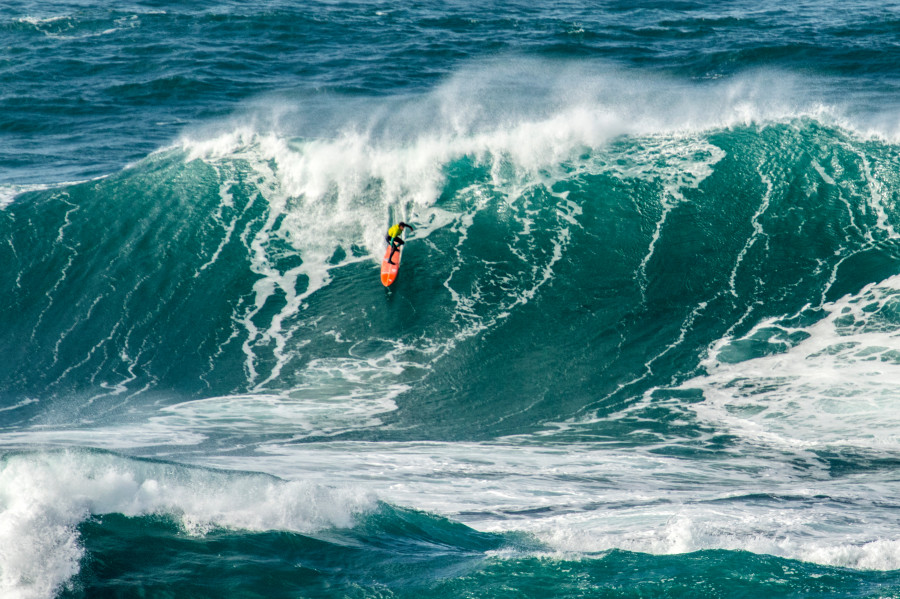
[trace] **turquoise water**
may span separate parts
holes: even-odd
[[[875,2],[578,4],[180,3],[139,2],[115,7],[83,1],[6,4],[0,15],[0,338],[0,596],[14,597],[894,597],[900,595],[898,394],[900,381],[900,239],[896,5]],[[400,219],[412,223],[398,282],[386,290],[377,277],[385,229]]]

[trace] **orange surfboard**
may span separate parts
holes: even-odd
[[[381,281],[385,287],[390,286],[397,278],[403,246],[400,246],[394,254],[393,260],[394,264],[390,264],[388,261],[391,253],[391,247],[390,244],[387,248],[382,261],[381,270]]]

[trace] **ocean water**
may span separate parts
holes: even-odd
[[[566,2],[186,1],[10,0],[0,9],[0,597],[19,599],[121,597],[249,598],[900,597],[900,3],[867,0]],[[411,224],[399,280],[386,290],[377,276],[385,229],[401,218]]]

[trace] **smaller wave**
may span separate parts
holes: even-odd
[[[383,596],[385,588],[404,596],[422,597],[421,586],[470,570],[483,562],[486,551],[494,550],[505,541],[502,537],[477,532],[462,525],[419,512],[382,505],[352,529],[331,530],[310,535],[278,531],[264,532],[217,530],[202,536],[187,536],[167,517],[149,516],[130,518],[115,514],[89,520],[79,527],[87,554],[80,572],[70,585],[86,597],[169,594],[176,588],[179,596],[231,597],[248,593],[260,596],[300,596],[308,598]]]
[[[486,533],[533,539],[531,546],[519,548],[528,555],[580,556],[585,559],[605,551],[622,550],[655,555],[683,554],[707,550],[742,551],[858,570],[890,570],[900,568],[900,544],[883,541],[893,539],[895,492],[885,488],[881,505],[872,505],[869,488],[861,489],[857,480],[833,479],[812,466],[809,473],[798,474],[793,466],[779,461],[779,455],[760,451],[736,452],[726,460],[693,460],[663,455],[679,447],[645,448],[617,451],[594,445],[537,444],[536,438],[527,438],[525,443],[373,443],[345,442],[290,444],[273,443],[262,448],[267,471],[314,482],[340,481],[341,486],[371,490],[386,502],[444,516]],[[211,463],[226,468],[245,468],[252,462],[238,456],[220,456]]]
[[[0,595],[17,598],[50,597],[77,572],[84,553],[77,530],[78,525],[92,516],[115,513],[127,516],[166,515],[178,523],[188,535],[202,535],[216,528],[253,531],[280,530],[307,533],[328,529],[354,526],[357,515],[373,510],[377,503],[371,495],[349,489],[340,489],[297,481],[286,481],[259,474],[229,473],[126,458],[96,451],[70,451],[9,454],[0,463]]]

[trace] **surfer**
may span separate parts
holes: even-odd
[[[404,229],[407,228],[414,230],[412,226],[402,221],[390,227],[385,238],[391,247],[391,252],[388,261],[390,264],[394,264],[392,260],[394,254],[404,242],[401,236]]]

